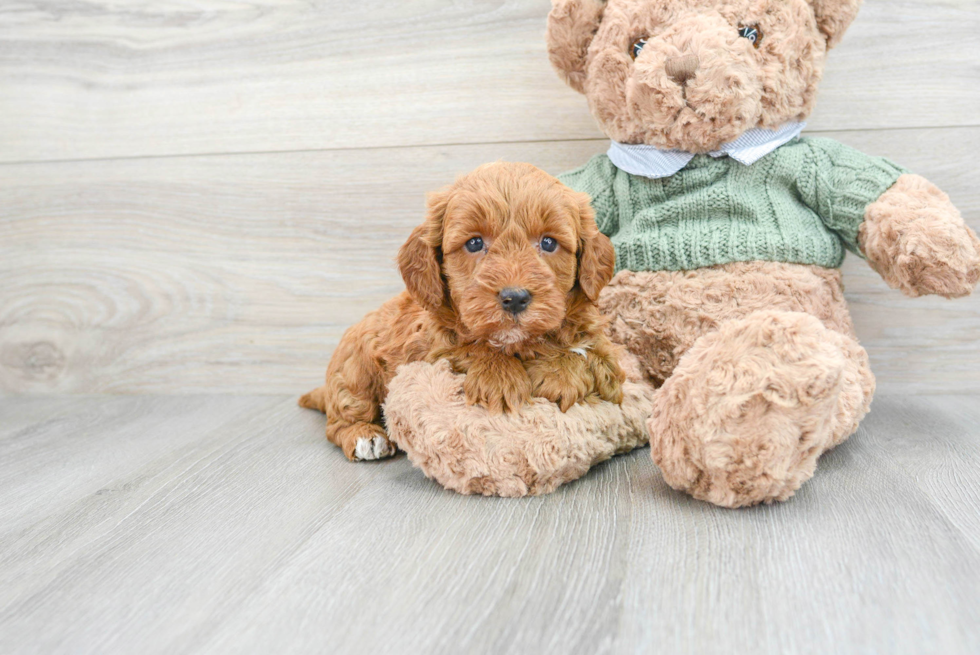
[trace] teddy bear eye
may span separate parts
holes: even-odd
[[[634,41],[631,46],[629,51],[632,59],[635,60],[643,49],[647,42],[647,37],[641,37]]]
[[[756,26],[739,26],[739,36],[747,39],[752,43],[754,47],[758,48],[762,39],[762,34]]]
[[[484,248],[484,240],[480,237],[473,237],[466,242],[465,247],[466,250],[471,253],[476,253],[482,251]]]

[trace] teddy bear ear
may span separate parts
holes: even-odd
[[[586,57],[589,46],[600,24],[605,6],[605,2],[600,0],[552,0],[552,7],[547,24],[547,41],[549,57],[552,64],[570,86],[580,92],[584,92]]]
[[[863,0],[809,0],[814,12],[818,27],[827,40],[827,48],[829,49],[837,45],[842,38],[844,33],[855,18]]]

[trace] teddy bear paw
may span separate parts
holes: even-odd
[[[698,340],[657,394],[649,424],[652,456],[670,486],[720,506],[737,507],[786,500],[813,474],[818,456],[847,437],[867,410],[874,381],[857,370],[845,336],[827,329],[817,318],[804,313],[765,311],[731,322]]]
[[[870,263],[889,285],[912,297],[931,294],[952,298],[969,295],[980,279],[980,241],[945,194],[923,177],[908,174],[903,176],[877,201],[868,207],[858,240]]]

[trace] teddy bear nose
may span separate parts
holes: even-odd
[[[670,58],[666,59],[665,70],[666,74],[678,84],[683,86],[689,80],[693,78],[699,67],[700,62],[696,55],[687,55],[683,56]]]
[[[501,305],[505,311],[509,312],[515,315],[524,312],[531,301],[533,295],[526,289],[505,288],[498,295]]]

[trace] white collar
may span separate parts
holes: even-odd
[[[684,168],[695,157],[693,153],[677,150],[664,150],[655,146],[623,144],[613,141],[607,153],[608,157],[616,167],[630,174],[657,179],[671,176]],[[806,124],[802,122],[794,122],[785,124],[776,130],[759,128],[751,129],[742,134],[738,139],[722,145],[719,149],[708,153],[711,157],[718,158],[728,156],[745,165],[751,165],[774,150],[799,136]]]

